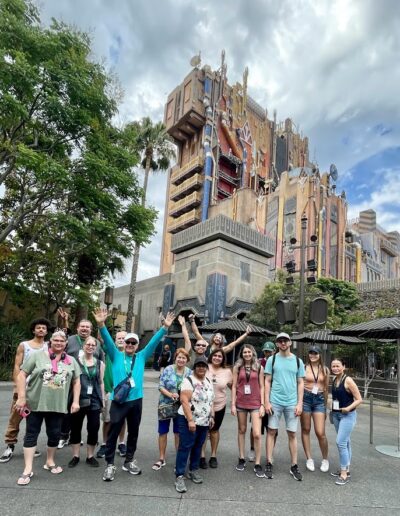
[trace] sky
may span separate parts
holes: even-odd
[[[396,0],[201,0],[42,0],[37,2],[43,23],[48,25],[53,17],[91,34],[94,60],[104,62],[106,68],[117,75],[124,91],[124,97],[115,123],[123,124],[149,115],[154,121],[162,120],[167,96],[191,70],[189,60],[201,50],[202,64],[208,64],[215,69],[219,67],[221,51],[225,49],[229,83],[241,82],[245,66],[249,68],[248,93],[272,115],[276,108],[278,121],[291,117],[299,131],[310,138],[310,158],[317,161],[321,171],[328,170],[331,163],[335,163],[339,173],[337,192],[345,190],[349,204],[348,215],[350,219],[357,217],[360,210],[372,208],[377,212],[377,222],[387,230],[400,230],[400,104],[399,100],[400,84],[400,2]],[[166,177],[161,174],[150,177],[147,202],[159,210],[157,234],[152,243],[141,251],[138,280],[158,275],[165,199]],[[129,283],[129,262],[125,273],[115,279],[115,286]]]

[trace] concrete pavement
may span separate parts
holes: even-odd
[[[172,433],[169,437],[167,466],[155,473],[150,467],[158,459],[157,438],[157,375],[152,370],[146,373],[143,416],[136,458],[142,469],[142,475],[134,477],[121,470],[122,458],[116,457],[117,472],[115,482],[107,483],[102,480],[103,467],[94,470],[85,465],[84,460],[72,471],[66,467],[71,457],[71,450],[68,446],[56,454],[57,463],[65,467],[63,475],[55,476],[43,470],[44,456],[35,459],[34,477],[28,487],[16,486],[16,481],[23,468],[22,446],[18,442],[14,456],[9,463],[0,464],[0,512],[2,516],[26,513],[32,516],[54,513],[58,515],[103,515],[139,513],[143,515],[167,514],[172,515],[202,514],[225,515],[259,514],[292,515],[387,515],[400,514],[400,460],[379,454],[369,442],[369,406],[362,406],[358,411],[358,422],[352,438],[353,450],[352,481],[345,486],[335,486],[333,477],[317,470],[313,473],[306,471],[304,455],[299,437],[299,465],[303,475],[303,482],[295,482],[289,474],[290,461],[284,429],[280,429],[275,455],[274,480],[256,478],[250,463],[242,474],[235,470],[238,455],[236,419],[227,413],[222,426],[217,469],[204,471],[204,483],[198,486],[187,480],[188,492],[180,496],[174,489],[174,454]],[[395,444],[397,436],[397,410],[378,407],[375,413],[375,444]],[[0,436],[4,436],[11,396],[11,386],[3,383],[0,387]],[[333,426],[327,423],[327,432],[330,448],[331,469],[337,469],[338,459]],[[319,457],[317,442],[314,436],[312,440],[316,464]],[[45,435],[42,431],[39,443],[39,450],[45,451]],[[83,447],[80,459],[85,457]]]

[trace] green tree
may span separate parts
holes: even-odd
[[[132,254],[133,242],[146,243],[154,230],[155,211],[146,209],[142,203],[142,190],[133,171],[139,160],[139,153],[132,143],[136,127],[118,131],[111,123],[117,109],[116,84],[103,67],[90,59],[91,48],[88,36],[54,20],[49,28],[41,27],[38,10],[27,0],[0,0],[0,184],[6,189],[0,201],[0,273],[4,283],[26,286],[47,297],[46,306],[68,302],[87,303],[104,278],[123,267],[123,260]]]
[[[147,188],[150,171],[165,171],[169,168],[171,159],[175,156],[174,147],[164,125],[160,122],[153,124],[150,118],[146,117],[139,122],[134,122],[128,125],[127,130],[132,130],[138,135],[132,139],[135,147],[141,152],[141,164],[144,169],[144,180],[142,198],[142,206],[145,207],[146,203]],[[134,312],[134,305],[138,266],[141,242],[137,241],[135,247],[133,259],[127,312],[126,327],[126,331],[131,331]]]

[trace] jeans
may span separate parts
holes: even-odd
[[[179,446],[176,458],[176,477],[184,475],[188,459],[190,454],[189,469],[191,471],[199,470],[199,466],[202,447],[206,439],[209,428],[208,426],[200,426],[196,425],[196,430],[194,433],[189,431],[188,423],[185,417],[178,414],[177,419],[178,419],[179,437]]]
[[[110,412],[110,427],[106,444],[106,448],[105,457],[107,464],[114,464],[114,459],[117,441],[119,435],[126,418],[127,421],[127,450],[125,460],[125,462],[132,462],[136,450],[142,411],[142,398],[141,398],[119,404],[114,401],[112,401]]]
[[[83,422],[86,415],[87,421],[87,444],[94,446],[97,444],[98,438],[98,433],[100,425],[100,410],[90,410],[90,407],[83,407],[76,413],[72,414],[70,419],[71,423],[70,444],[79,444],[81,441],[81,435]]]
[[[351,450],[351,441],[350,439],[351,433],[356,423],[357,416],[355,410],[346,414],[339,412],[332,411],[332,417],[334,426],[337,433],[336,443],[339,451],[340,469],[344,470],[350,466],[352,453]]]
[[[45,421],[46,431],[48,439],[47,444],[48,447],[57,447],[60,437],[61,427],[64,414],[55,412],[36,412],[32,411],[26,419],[26,434],[24,440],[24,447],[27,448],[36,447],[43,420]]]

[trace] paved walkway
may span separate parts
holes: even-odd
[[[102,467],[95,471],[82,463],[70,471],[66,466],[71,457],[70,447],[57,452],[57,462],[66,468],[62,476],[54,476],[42,469],[43,457],[35,459],[35,475],[28,487],[17,487],[16,480],[23,468],[22,449],[20,443],[16,446],[16,453],[9,463],[0,465],[0,512],[2,516],[27,513],[31,516],[47,514],[66,515],[110,515],[114,514],[169,515],[248,515],[256,514],[293,515],[394,515],[400,512],[400,460],[379,454],[369,442],[369,406],[362,406],[358,412],[358,423],[353,435],[353,461],[351,482],[345,486],[336,486],[332,477],[317,470],[313,473],[305,471],[304,455],[299,442],[299,464],[304,475],[303,482],[295,482],[289,474],[289,457],[285,432],[281,429],[275,456],[275,478],[271,480],[256,478],[250,466],[241,474],[234,469],[237,459],[236,420],[227,413],[223,422],[219,454],[219,469],[204,471],[204,484],[196,485],[188,481],[188,492],[180,496],[174,489],[174,452],[171,434],[168,446],[167,466],[158,472],[151,471],[151,466],[158,457],[156,426],[157,375],[150,371],[146,374],[144,410],[136,458],[143,472],[140,476],[132,477],[120,469],[123,458],[116,458],[117,474],[114,483],[102,482]],[[375,415],[375,444],[395,444],[397,433],[397,410],[377,407]],[[11,395],[11,386],[3,383],[0,387],[0,436],[4,435]],[[337,468],[337,453],[333,426],[328,423],[327,430],[332,468]],[[39,445],[40,451],[45,449],[45,437],[42,433]],[[314,437],[312,446],[318,458],[317,445]]]

